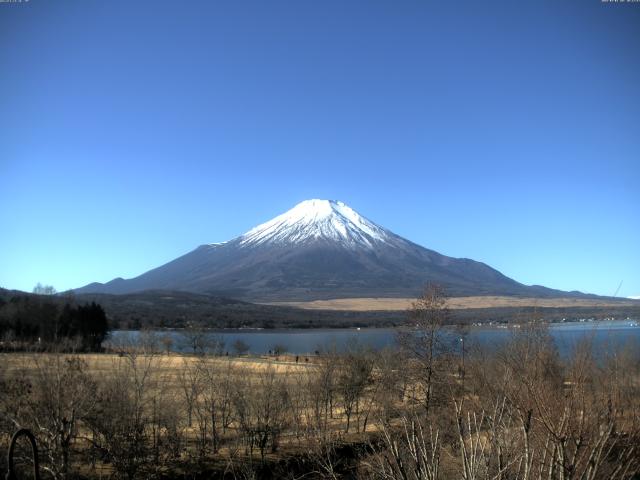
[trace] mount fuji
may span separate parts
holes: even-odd
[[[548,297],[579,295],[538,286],[525,286],[483,263],[464,258],[452,258],[415,244],[370,221],[342,202],[315,199],[301,202],[290,210],[232,240],[217,244],[206,244],[166,264],[131,279],[118,278],[104,284],[93,283],[74,291],[78,293],[99,293],[122,294],[148,290],[175,290],[219,295],[260,302],[313,300],[362,297],[415,297],[428,281],[443,285],[451,296],[498,295]]]

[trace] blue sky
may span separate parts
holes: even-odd
[[[481,260],[522,283],[612,295],[622,280],[619,296],[640,294],[640,3],[603,4],[599,0],[499,1],[262,1],[32,0],[0,5],[0,287],[30,290],[39,281],[62,290],[120,276],[130,278],[206,243],[227,240],[309,198],[340,199],[370,219],[415,242],[448,255]]]

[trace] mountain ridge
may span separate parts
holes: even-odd
[[[251,301],[297,301],[360,297],[416,297],[427,282],[440,283],[453,296],[486,295],[530,296],[584,296],[589,294],[561,291],[539,286],[525,286],[485,264],[471,259],[449,257],[411,242],[360,215],[349,206],[340,201],[313,199],[301,202],[289,210],[229,241],[215,244],[204,244],[182,256],[131,279],[116,278],[104,284],[95,282],[75,290],[79,293],[106,293],[119,294],[150,290],[176,290],[225,296]]]

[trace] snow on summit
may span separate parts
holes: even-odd
[[[334,242],[338,242],[350,247],[372,247],[375,243],[387,241],[390,237],[390,232],[363,217],[343,202],[331,200],[312,199],[301,202],[290,210],[275,218],[252,229],[240,237],[240,244],[245,245],[260,245],[270,243],[284,244],[297,243],[305,243],[317,240],[328,240]]]

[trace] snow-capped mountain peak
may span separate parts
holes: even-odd
[[[390,232],[361,216],[354,210],[341,201],[313,199],[301,202],[290,210],[252,229],[240,237],[240,245],[252,246],[270,243],[281,244],[292,244],[306,243],[314,241],[337,241],[344,245],[351,247],[373,247],[375,243],[387,241],[390,237]]]
[[[281,215],[251,230],[245,234],[220,244],[203,245],[163,265],[131,279],[117,279],[105,284],[94,283],[75,291],[85,293],[101,293],[120,294],[150,290],[174,290],[219,295],[253,301],[302,301],[338,298],[415,297],[427,282],[442,284],[454,296],[505,295],[552,297],[576,296],[576,294],[523,285],[482,263],[471,260],[448,257],[413,243],[366,219],[342,202],[322,200],[307,200]]]

